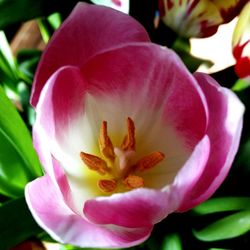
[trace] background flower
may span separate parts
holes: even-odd
[[[233,42],[232,40],[233,48],[233,54],[236,60],[235,70],[237,74],[240,78],[244,79],[250,82],[250,2],[248,2],[245,6],[240,14],[238,21],[233,34]]]
[[[181,1],[173,0],[159,0],[159,6],[162,19],[164,23],[175,31],[179,34],[184,37],[207,37],[213,35],[217,30],[219,25],[226,23],[233,19],[240,11],[244,5],[248,0],[236,0],[224,1],[216,0],[212,1],[206,0],[185,0]]]

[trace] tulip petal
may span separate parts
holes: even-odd
[[[142,26],[129,16],[112,9],[101,6],[88,5],[84,3],[78,3],[72,13],[55,34],[46,48],[40,61],[34,81],[33,86],[31,100],[32,105],[36,106],[42,89],[49,77],[59,68],[68,65],[79,66],[84,64],[89,58],[101,52],[123,44],[127,42],[132,42],[149,41],[148,35]]]
[[[205,169],[198,182],[193,189],[193,191],[188,194],[182,205],[179,209],[179,211],[184,211],[189,209],[210,197],[224,180],[228,173],[238,148],[242,127],[242,122],[244,110],[244,107],[235,94],[227,89],[219,86],[217,82],[206,74],[199,73],[195,73],[196,78],[202,88],[207,100],[209,111],[209,123],[207,131],[211,144],[211,151],[209,159]]]
[[[101,100],[109,97],[110,108],[106,107],[106,112],[102,105],[95,107],[95,113],[98,108],[103,112],[98,112],[105,117],[100,117],[100,122],[110,116],[110,120],[120,120],[122,123],[127,116],[136,117],[147,117],[145,110],[151,110],[156,113],[161,111],[163,123],[173,125],[177,131],[187,140],[187,145],[191,150],[204,135],[206,130],[207,122],[207,110],[205,98],[198,84],[174,52],[166,48],[162,48],[153,44],[146,43],[128,44],[124,47],[118,48],[112,50],[98,55],[91,59],[83,68],[82,73],[89,84],[88,92]],[[117,129],[121,129],[122,124],[118,124]],[[145,123],[142,119],[141,123]]]
[[[84,214],[91,222],[99,224],[115,224],[121,226],[133,228],[142,227],[147,227],[156,223],[160,221],[176,209],[178,205],[176,200],[171,195],[171,191],[169,190],[165,192],[143,188],[120,194],[115,194],[111,196],[107,197],[98,197],[94,199],[86,201],[84,205]]]
[[[63,200],[63,199],[56,189],[49,176],[46,175],[37,179],[26,186],[25,193],[27,203],[34,217],[40,226],[44,229],[56,240],[63,243],[67,243],[82,247],[127,247],[139,244],[148,237],[152,229],[150,226],[142,228],[125,228],[112,225],[102,226],[93,224],[86,221],[85,219],[78,215],[73,213],[66,205]],[[98,240],[96,239],[98,234]]]
[[[173,184],[168,186],[161,190],[155,190],[143,188],[121,194],[116,194],[109,197],[98,197],[98,198],[86,201],[84,205],[84,215],[91,221],[98,224],[114,224],[127,227],[145,227],[158,222],[165,218],[168,214],[173,212],[177,209],[184,198],[186,193],[190,191],[202,173],[206,164],[209,154],[209,140],[207,136],[205,136],[196,147],[194,151],[176,178]]]

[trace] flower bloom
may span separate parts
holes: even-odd
[[[90,1],[94,3],[94,4],[101,5],[105,6],[110,7],[123,12],[128,14],[129,12],[129,6],[130,0],[92,0]]]
[[[232,20],[240,11],[244,5],[248,0],[230,0],[226,1],[214,0],[215,1],[207,0],[159,0],[159,7],[163,22],[168,26],[178,33],[184,37],[207,37],[213,35],[217,30],[219,25],[226,23]]]
[[[36,74],[31,101],[37,112],[37,117],[33,130],[34,144],[47,174],[26,185],[25,193],[28,205],[35,219],[55,240],[83,247],[129,247],[140,243],[149,237],[154,224],[159,222],[172,212],[188,210],[211,196],[227,175],[238,147],[242,125],[243,105],[231,91],[224,88],[207,75],[200,73],[191,75],[175,53],[150,42],[147,34],[140,24],[127,15],[108,8],[79,3],[70,16],[55,34],[43,55]]]
[[[250,2],[248,2],[243,9],[239,16],[239,18],[233,34],[233,54],[236,60],[235,70],[238,76],[243,79],[250,81],[250,27]]]

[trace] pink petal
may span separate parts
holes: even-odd
[[[161,190],[146,189],[146,188],[136,190],[125,193],[113,195],[109,197],[101,197],[87,201],[84,206],[84,213],[87,218],[94,223],[101,224],[114,224],[129,227],[146,227],[154,224],[162,220],[169,214],[173,212],[177,209],[184,198],[186,193],[190,191],[202,173],[206,164],[209,154],[209,141],[206,135],[202,141],[197,145],[194,151],[176,178],[173,184]]]
[[[207,75],[200,73],[196,73],[195,76],[205,94],[207,100],[209,111],[209,123],[207,131],[211,144],[211,150],[209,159],[206,167],[198,182],[190,193],[186,197],[179,209],[180,211],[184,211],[192,207],[209,198],[215,191],[223,181],[227,175],[232,163],[238,148],[242,126],[242,122],[244,107],[234,93],[229,90],[219,86],[217,82]]]
[[[200,176],[204,173],[210,154],[210,141],[207,135],[205,135],[203,139],[197,144],[192,153],[192,154],[180,171],[178,173],[175,178],[173,185],[174,189],[175,190],[173,191],[178,193],[179,198],[180,199],[182,204],[182,200],[185,200],[187,195],[190,193],[200,179]]]
[[[57,241],[64,243],[72,244],[81,247],[128,247],[139,244],[148,237],[153,227],[137,228],[125,228],[113,225],[99,226],[88,222],[83,218],[78,215],[73,213],[66,205],[51,180],[48,176],[43,176],[30,183],[26,187],[25,192],[26,200],[31,211],[38,224],[50,234]]]
[[[38,115],[34,129],[38,134],[41,132],[39,126],[42,126],[47,136],[52,138],[56,137],[59,133],[66,129],[75,117],[79,116],[83,113],[84,101],[84,97],[86,90],[86,83],[84,83],[79,69],[75,67],[71,66],[65,66],[56,71],[48,81],[42,93],[36,110]]]
[[[33,86],[31,101],[32,105],[36,106],[42,89],[49,77],[58,69],[63,66],[68,65],[78,66],[82,65],[91,57],[101,52],[123,44],[129,42],[134,42],[149,41],[148,35],[142,26],[133,19],[127,15],[106,7],[89,5],[82,3],[78,3],[72,13],[64,23],[60,29],[56,32],[43,54],[38,67]]]
[[[142,227],[148,227],[160,221],[164,218],[170,213],[174,211],[178,205],[176,200],[172,199],[170,190],[165,192],[155,190],[151,189],[141,188],[143,189],[138,189],[125,193],[117,194],[107,197],[98,197],[98,198],[86,201],[84,205],[84,213],[87,218],[94,223],[101,224],[115,224],[121,226],[133,228]]]
[[[120,103],[126,102],[132,104],[133,108],[131,112],[143,115],[145,109],[149,108],[157,111],[162,110],[163,115],[163,119],[166,124],[172,124],[180,135],[185,138],[189,149],[193,149],[197,142],[203,137],[206,130],[207,122],[207,113],[206,102],[200,87],[178,57],[171,50],[147,43],[137,43],[128,45],[100,54],[89,60],[83,68],[82,72],[86,80],[89,84],[88,92],[98,98],[109,94],[114,99],[120,100]]]

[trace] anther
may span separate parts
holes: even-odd
[[[103,121],[102,124],[100,131],[99,140],[99,146],[100,150],[104,157],[109,158],[107,159],[113,160],[115,159],[114,148],[112,143],[108,135],[107,130],[107,122],[105,121]]]
[[[126,187],[130,189],[141,188],[139,187],[144,187],[144,181],[142,177],[134,175],[130,175],[124,179],[123,182]]]
[[[101,180],[99,180],[97,184],[98,184],[98,186],[103,192],[108,193],[115,191],[116,187],[117,189],[117,184],[116,180],[112,179],[111,180],[103,179]]]
[[[127,119],[127,126],[128,132],[123,141],[123,142],[121,146],[122,150],[127,151],[125,150],[130,150],[135,151],[135,126],[133,121],[129,116]]]
[[[82,152],[81,151],[80,156],[82,160],[87,166],[88,168],[97,172],[101,175],[104,175],[110,171],[110,170],[107,165],[105,161],[102,159],[96,156]]]
[[[155,151],[148,155],[147,155],[142,158],[135,164],[134,169],[140,171],[144,171],[152,168],[160,162],[165,158],[165,156],[162,152],[158,151]]]

